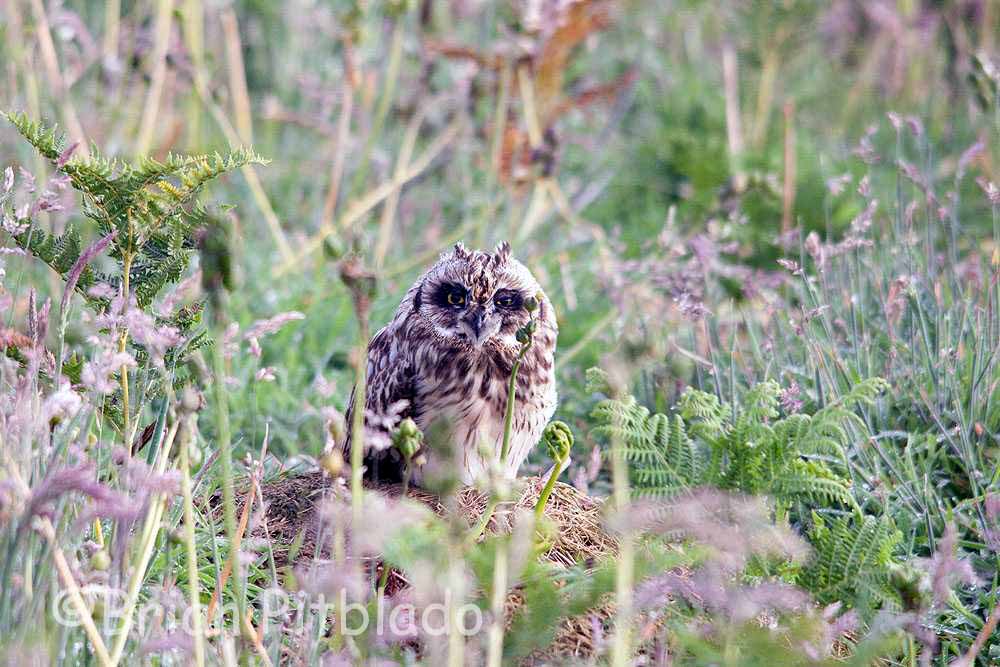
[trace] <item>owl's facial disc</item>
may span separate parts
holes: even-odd
[[[458,320],[458,332],[470,343],[476,347],[480,347],[499,332],[501,321],[491,304],[473,303]]]

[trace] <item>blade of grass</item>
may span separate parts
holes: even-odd
[[[107,648],[95,624],[90,610],[81,595],[80,590],[67,560],[55,538],[54,528],[49,518],[45,517],[38,520],[38,529],[49,543],[57,570],[63,585],[70,595],[70,599],[75,611],[83,626],[101,665],[107,667],[113,664]]]
[[[173,0],[158,0],[154,25],[154,43],[149,61],[153,69],[142,115],[134,152],[141,157],[148,154],[152,144],[166,76],[166,59],[171,29],[173,12]]]
[[[247,86],[238,21],[234,9],[230,6],[222,11],[220,19],[223,30],[229,86],[236,120],[236,129],[239,137],[245,145],[253,144],[253,130],[250,100]]]
[[[43,62],[50,87],[60,104],[64,121],[71,139],[78,143],[77,154],[85,158],[89,156],[89,150],[85,134],[74,105],[67,89],[59,64],[46,12],[42,0],[31,0],[32,13],[36,26],[36,32]]]

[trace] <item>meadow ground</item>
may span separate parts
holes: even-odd
[[[0,2],[0,216],[0,655],[8,664],[318,664],[991,665],[1000,661],[1000,442],[1000,4],[994,0],[779,2],[464,0],[203,3],[199,0]],[[343,418],[368,335],[387,323],[407,288],[440,253],[457,241],[488,249],[505,239],[543,285],[559,317],[557,421],[530,457],[513,489],[493,478],[466,489],[445,478],[429,489],[361,489],[359,468],[323,453],[351,427]],[[569,461],[537,522],[532,509],[567,445]],[[413,445],[398,429],[390,446]]]

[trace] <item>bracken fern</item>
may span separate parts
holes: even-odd
[[[48,128],[20,113],[3,114],[33,147],[69,178],[70,185],[82,194],[82,214],[96,225],[97,231],[108,240],[108,252],[115,261],[115,272],[103,273],[84,263],[75,276],[70,275],[84,253],[81,229],[87,229],[84,222],[71,223],[62,234],[46,233],[31,218],[17,221],[24,230],[12,235],[18,245],[51,267],[96,312],[106,311],[111,302],[107,295],[90,290],[101,282],[118,292],[129,292],[140,309],[149,311],[154,300],[164,288],[180,280],[196,250],[200,231],[219,226],[218,216],[197,201],[198,194],[209,181],[246,164],[264,162],[252,150],[244,148],[227,155],[167,156],[162,162],[145,156],[133,164],[103,156],[95,145],[87,158],[71,157],[72,148],[55,128]],[[186,338],[183,346],[166,354],[167,366],[177,369],[185,355],[209,342],[206,333],[198,328],[203,304],[199,303],[155,319],[158,326],[174,327]],[[137,361],[143,362],[149,352],[131,340]],[[75,381],[79,380],[78,369],[71,361],[62,369]],[[183,372],[176,375],[174,383],[184,381]],[[108,414],[118,421],[113,409]]]
[[[629,395],[603,399],[592,412],[597,436],[618,441],[630,466],[633,494],[669,498],[701,486],[770,497],[775,503],[778,522],[790,518],[803,527],[816,554],[807,566],[792,568],[790,578],[825,602],[844,601],[866,613],[896,599],[888,578],[893,553],[901,537],[890,518],[864,515],[854,497],[847,474],[846,452],[854,428],[864,428],[853,408],[871,404],[888,385],[876,377],[859,383],[850,392],[811,415],[798,413],[781,416],[779,409],[780,386],[772,380],[759,383],[746,392],[737,415],[714,395],[689,388],[682,394],[673,415],[653,414]],[[599,372],[589,373],[592,389],[609,392],[608,384]],[[792,513],[793,508],[811,508],[836,512],[832,518],[824,518],[819,511]]]
[[[875,396],[886,387],[884,380],[872,379],[860,383],[846,396],[811,415],[794,413],[779,419],[779,385],[773,381],[765,381],[748,390],[739,413],[734,418],[729,407],[721,403],[715,395],[692,389],[684,392],[673,415],[652,414],[631,396],[603,400],[594,408],[595,433],[609,439],[619,439],[631,468],[634,490],[638,495],[669,496],[693,487],[709,486],[751,494],[770,494],[780,505],[789,506],[798,502],[856,508],[848,479],[842,474],[847,468],[845,448],[850,441],[849,425],[863,426],[851,408],[873,401]]]

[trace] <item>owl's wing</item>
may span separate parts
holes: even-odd
[[[415,395],[415,372],[403,348],[404,342],[390,326],[378,331],[369,344],[367,362],[367,385],[365,407],[365,442],[364,463],[367,469],[366,477],[386,481],[401,481],[404,463],[398,451],[391,446],[391,433],[401,420],[416,414]],[[344,448],[345,459],[350,461],[351,441],[350,433],[355,400],[356,387],[352,392],[346,416],[348,432]]]

